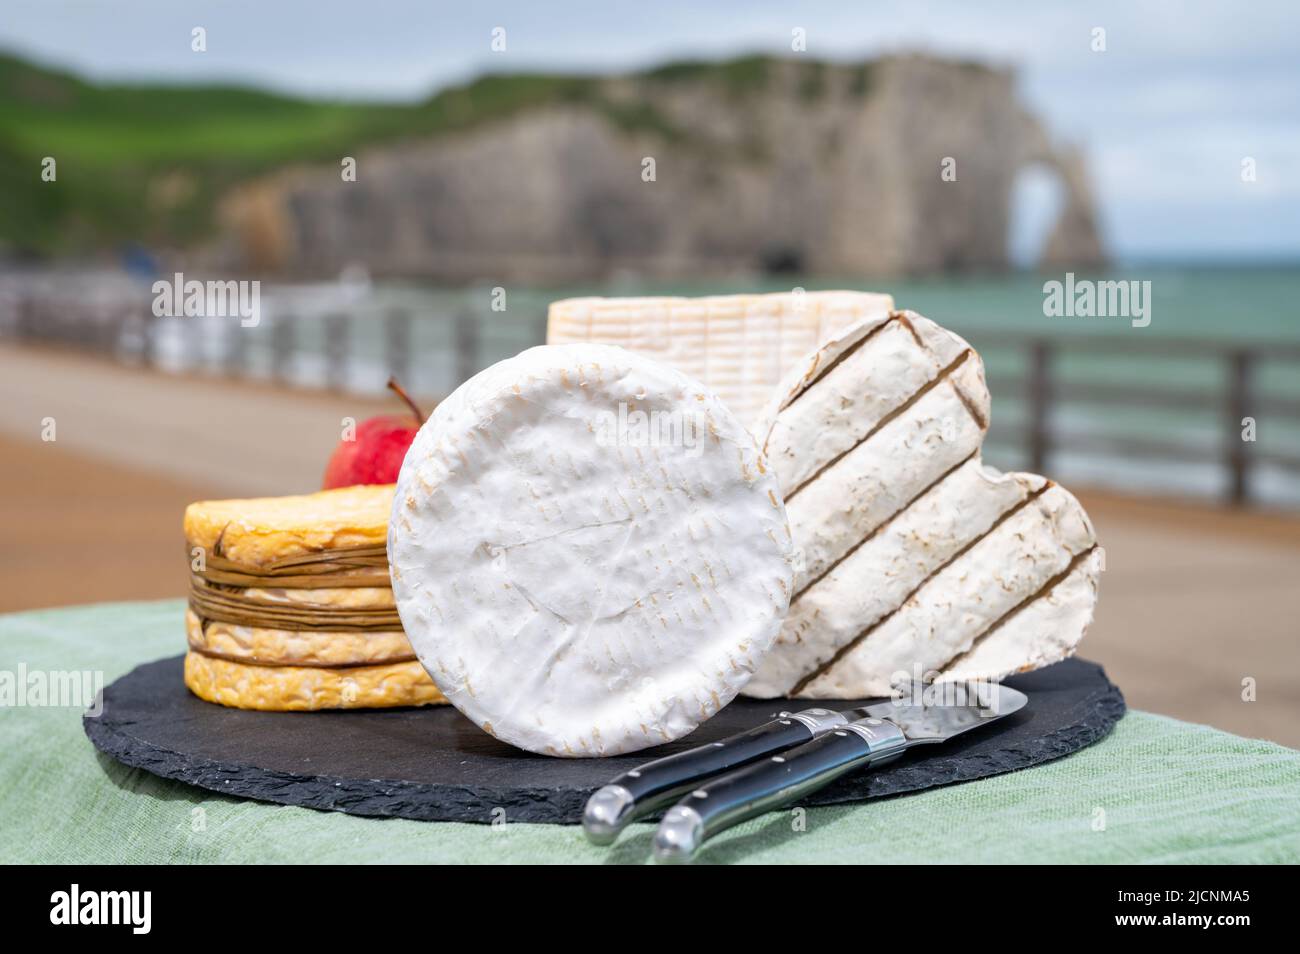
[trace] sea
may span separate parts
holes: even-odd
[[[1029,461],[1028,355],[1033,344],[1047,346],[1054,394],[1046,417],[1051,440],[1043,469],[1062,482],[1205,499],[1225,499],[1231,485],[1225,459],[1246,445],[1249,499],[1256,504],[1300,509],[1300,262],[1256,265],[1134,262],[1093,274],[1044,273],[880,280],[745,276],[721,280],[654,282],[627,276],[595,284],[542,288],[485,282],[455,289],[406,282],[372,281],[353,273],[341,281],[301,285],[263,285],[261,324],[242,333],[242,374],[269,378],[274,372],[273,327],[279,320],[293,325],[293,359],[279,371],[301,387],[333,385],[361,393],[381,394],[391,367],[384,318],[395,311],[409,316],[409,339],[400,364],[407,388],[432,400],[451,392],[468,368],[456,350],[457,323],[474,323],[473,368],[484,367],[543,340],[548,302],[577,295],[693,295],[842,288],[890,293],[899,307],[915,310],[965,337],[984,359],[993,401],[985,461],[1002,469],[1025,469]],[[227,368],[232,321],[176,319],[161,325],[154,345],[164,368],[220,373]],[[1100,314],[1077,297],[1089,283],[1126,282],[1134,293],[1124,314]],[[1241,420],[1229,402],[1236,359],[1249,362],[1250,416]],[[346,366],[331,365],[326,345],[327,315],[346,315]],[[1052,307],[1052,281],[1070,289],[1080,307]]]

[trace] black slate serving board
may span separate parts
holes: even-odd
[[[102,714],[83,718],[84,729],[96,747],[124,764],[228,795],[367,816],[488,823],[500,818],[521,822],[577,823],[588,795],[614,776],[649,759],[717,739],[768,720],[781,710],[828,704],[840,709],[857,703],[738,699],[688,737],[655,749],[607,759],[555,759],[519,751],[487,735],[450,707],[297,713],[271,713],[231,709],[199,700],[183,686],[181,656],[142,665],[104,689]],[[1028,707],[988,729],[975,730],[944,746],[925,747],[877,771],[851,774],[801,801],[805,805],[825,805],[898,794],[1013,771],[1067,755],[1105,736],[1126,710],[1122,695],[1096,663],[1068,660],[1043,670],[1009,678],[1006,683],[1030,695]]]

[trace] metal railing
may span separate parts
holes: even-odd
[[[1018,395],[1027,411],[1022,438],[1027,468],[1040,473],[1051,471],[1053,455],[1064,449],[1114,458],[1200,463],[1216,460],[1226,474],[1225,500],[1236,505],[1251,501],[1251,476],[1258,466],[1268,464],[1300,476],[1300,454],[1260,448],[1242,436],[1248,419],[1281,418],[1300,423],[1300,398],[1262,394],[1257,386],[1260,367],[1270,362],[1294,366],[1300,382],[1300,343],[1274,342],[1244,344],[1193,339],[1088,337],[1046,338],[997,333],[976,335],[981,351],[1005,350],[1020,353],[1024,372],[1020,377],[990,376],[991,392]],[[1142,409],[1207,412],[1220,416],[1218,447],[1207,449],[1203,443],[1148,436],[1136,438],[1098,431],[1064,433],[1054,421],[1064,407],[1088,407],[1106,411]],[[1139,358],[1153,367],[1163,361],[1195,359],[1220,365],[1223,386],[1214,388],[1083,381],[1061,375],[1058,364],[1064,356]]]
[[[195,319],[153,316],[147,297],[101,302],[71,302],[40,295],[0,294],[0,340],[61,346],[102,354],[132,365],[176,371],[195,370],[237,378],[259,377],[279,384],[313,387],[334,391],[383,391],[383,381],[392,373],[424,397],[440,398],[487,365],[545,339],[546,307],[525,305],[503,315],[475,305],[467,295],[451,295],[446,305],[434,308],[417,304],[370,304],[320,309],[289,307],[261,317],[256,327],[243,327],[236,318]],[[362,364],[370,367],[367,383],[359,385],[356,372]]]
[[[995,397],[994,429],[1008,400],[1023,407],[1022,422],[1008,434],[1024,466],[1038,473],[1057,473],[1056,457],[1063,452],[1080,452],[1111,460],[1209,464],[1219,468],[1226,501],[1241,505],[1257,499],[1251,479],[1262,465],[1300,476],[1300,450],[1262,448],[1242,438],[1244,419],[1285,419],[1288,427],[1300,427],[1300,394],[1265,394],[1258,386],[1260,367],[1278,362],[1300,373],[1300,343],[1243,343],[1154,337],[1039,337],[971,329],[968,336],[988,362],[996,354],[1014,357],[1020,374],[989,372],[989,386]],[[277,382],[343,391],[379,391],[390,372],[427,397],[441,397],[482,367],[545,339],[545,304],[529,301],[505,317],[473,304],[468,297],[450,297],[442,310],[413,306],[348,311],[331,310],[309,316],[284,311],[252,333],[231,319],[216,320],[217,356],[188,319],[154,318],[144,301],[66,307],[38,296],[0,295],[0,339],[73,346],[144,366],[160,366],[158,347],[168,323],[196,337],[181,344],[205,370],[238,378],[257,376]],[[1218,369],[1216,386],[1101,381],[1062,372],[1063,360],[1118,358],[1138,359],[1153,369],[1171,361],[1197,360]],[[1153,409],[1207,415],[1218,421],[1211,440],[1176,440],[1149,426],[1137,437],[1099,427],[1069,430],[1060,423],[1063,412],[1087,408],[1090,421],[1105,423],[1112,415]],[[358,333],[365,332],[371,372],[360,387],[356,371]],[[493,348],[485,340],[488,331],[510,330]],[[309,357],[318,372],[304,378],[300,365]],[[430,329],[437,329],[438,344],[430,344]],[[315,342],[301,340],[309,329]]]

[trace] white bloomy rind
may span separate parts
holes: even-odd
[[[553,302],[548,310],[548,344],[592,342],[621,346],[662,361],[711,388],[743,423],[751,426],[775,387],[796,361],[847,327],[865,321],[884,322],[894,305],[891,296],[853,291],[798,292],[728,295],[697,298],[663,297],[635,298],[580,298]]]
[[[491,734],[520,748],[555,756],[603,756],[629,752],[682,737],[729,702],[751,678],[782,624],[792,589],[792,542],[777,483],[744,427],[710,390],[678,371],[615,346],[539,346],[479,373],[438,406],[408,451],[397,483],[388,546],[393,586],[402,623],[423,665],[452,704]],[[644,431],[610,429],[621,412],[677,424],[677,441],[650,440]]]
[[[1001,474],[979,462],[990,406],[981,360],[965,341],[913,312],[894,312],[884,319],[859,322],[804,358],[775,392],[756,432],[781,484],[796,545],[803,553],[789,614],[775,644],[746,690],[750,696],[854,699],[885,695],[910,680],[995,679],[1058,661],[1073,653],[1092,619],[1101,559],[1092,525],[1074,496],[1034,474]]]

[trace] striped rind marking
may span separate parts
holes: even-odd
[[[813,695],[836,694],[848,684],[856,687],[862,680],[873,679],[872,691],[888,692],[887,677],[903,668],[919,667],[923,674],[940,672],[1016,609],[1031,603],[1074,565],[1079,554],[1092,550],[1097,543],[1071,495],[1052,484],[982,537],[959,559],[931,577],[885,621],[878,623],[824,671],[820,679],[807,681],[802,687]]]
[[[762,667],[754,682],[762,687],[758,694],[800,695],[822,677],[831,672],[882,627],[926,591],[927,586],[953,567],[987,576],[990,581],[1001,579],[998,554],[990,550],[981,558],[987,565],[973,565],[968,558],[971,552],[1055,485],[1034,475],[1007,474],[994,479],[1014,480],[1027,491],[1024,497],[1004,509],[989,524],[932,567],[919,558],[914,565],[898,557],[898,547],[877,545],[869,557],[862,550],[904,521],[923,498],[941,488],[965,465],[979,466],[980,444],[989,422],[980,358],[959,338],[920,317],[921,332],[905,313],[893,312],[887,321],[867,330],[824,366],[806,371],[803,384],[790,390],[790,396],[780,405],[764,446],[774,460],[777,456],[805,453],[816,441],[805,436],[811,432],[805,427],[797,432],[789,421],[784,435],[777,436],[784,411],[801,401],[820,400],[823,418],[835,407],[853,408],[880,407],[880,390],[870,377],[875,358],[857,362],[866,373],[857,385],[868,398],[864,401],[855,395],[851,378],[843,377],[830,388],[825,383],[835,370],[892,327],[903,327],[923,353],[944,353],[945,337],[964,349],[935,375],[859,436],[854,445],[827,458],[807,478],[803,477],[785,494],[798,544],[802,546],[816,535],[824,537],[829,532],[825,526],[832,521],[851,525],[862,536],[827,564],[814,567],[798,584],[791,602],[791,613],[774,649],[779,665]],[[848,467],[841,480],[854,470],[853,454],[860,449],[874,447],[890,424],[904,417],[930,393],[950,382],[954,396],[966,410],[963,416],[974,422],[982,435],[969,454],[936,475],[881,521],[850,506],[838,511],[822,505],[817,513],[799,518],[799,501],[840,465]],[[1033,544],[1032,552],[1014,541],[989,544],[999,551],[1005,546],[1008,556],[1020,558],[1017,586],[1035,586],[1036,566],[1045,571],[1065,560],[1067,566],[1040,584],[1020,602],[991,623],[973,636],[970,644],[940,661],[936,669],[949,669],[968,657],[986,636],[996,638],[997,633],[1006,631],[1026,607],[1031,607],[1084,562],[1096,546],[1095,537],[1077,501],[1061,490],[1068,500],[1058,503],[1059,513],[1028,536]],[[890,574],[890,580],[917,574],[903,597],[897,599],[893,592],[872,604],[871,599],[854,597],[850,588],[854,579],[867,580],[861,567],[848,568],[860,552],[867,561],[883,560],[875,573],[886,567],[899,572]],[[1081,629],[1073,624],[1089,616],[1087,600],[1075,588],[1071,604],[1048,612],[1068,615],[1071,629]],[[878,619],[872,620],[843,645],[835,645],[852,626],[854,613],[860,612],[867,619],[884,606],[892,607]],[[961,595],[961,599],[979,599],[979,594],[950,582],[944,588]],[[816,594],[819,608],[812,610],[806,619],[798,618],[799,607]],[[1067,546],[1063,546],[1063,530],[1051,522],[1054,518],[1070,522],[1073,529]],[[809,663],[809,649],[818,654],[815,666],[792,683],[787,682]],[[978,377],[963,376],[966,386],[953,376],[970,361]],[[840,690],[862,689],[849,670]],[[931,658],[949,653],[947,643],[931,645]],[[1003,656],[1013,654],[1019,644],[999,643]],[[1077,641],[1077,632],[1068,647],[1053,651],[1063,658]],[[862,475],[866,480],[891,481],[884,471],[877,477]],[[888,348],[880,353],[891,358],[901,353],[895,348]],[[963,498],[971,492],[968,484],[954,492]],[[1057,557],[1048,557],[1045,548],[1057,547]],[[902,659],[902,655],[885,645],[884,652]],[[811,412],[801,416],[807,421],[816,421],[817,415]],[[836,596],[830,586],[847,595],[842,601]],[[832,498],[832,491],[820,490],[819,497]],[[919,518],[923,524],[932,521],[932,514]],[[1079,520],[1086,529],[1086,541],[1081,536]],[[797,472],[797,464],[786,468],[787,473]],[[984,609],[994,611],[1001,607],[991,604]],[[1084,549],[1075,554],[1074,549],[1086,542]],[[1037,557],[1028,558],[1027,553],[1040,551]],[[836,577],[843,567],[849,575]],[[865,674],[857,676],[858,682],[871,676]],[[919,523],[912,530],[925,532]],[[828,441],[820,440],[821,448],[826,448]],[[981,509],[988,514],[991,508],[986,505]],[[808,363],[815,366],[816,358],[810,358]],[[980,524],[989,518],[982,514]]]
[[[1039,598],[1017,610],[1014,615],[974,642],[970,649],[946,665],[940,680],[997,679],[1007,675],[1053,664],[1073,655],[1078,642],[1091,622],[1100,583],[1102,555],[1100,546],[1093,546],[1072,570]]]
[[[903,416],[933,390],[948,381],[974,352],[967,349],[900,405],[891,411],[850,447],[836,455],[820,467],[809,477],[784,495],[787,504],[803,490],[894,421]],[[981,430],[986,428],[981,415],[974,411],[968,398],[955,384],[954,390]]]
[[[974,537],[934,569],[928,573],[902,598],[894,609],[864,629],[850,641],[841,647],[827,660],[819,665],[796,683],[790,694],[796,697],[816,679],[828,672],[840,661],[859,646],[869,635],[895,615],[929,582],[960,559],[1012,517],[1052,486],[1050,481],[1032,491],[1024,498],[1000,514],[994,522],[982,533]],[[945,474],[935,485],[940,483],[950,475]],[[803,596],[806,589],[795,598]]]
[[[956,393],[953,381],[929,389],[919,399],[875,433],[872,439],[861,443],[786,503],[792,528],[796,528],[806,564],[796,579],[796,592],[839,561],[870,532],[882,524],[940,475],[977,453],[984,436]],[[979,376],[978,363],[965,363],[959,373],[974,380]]]

